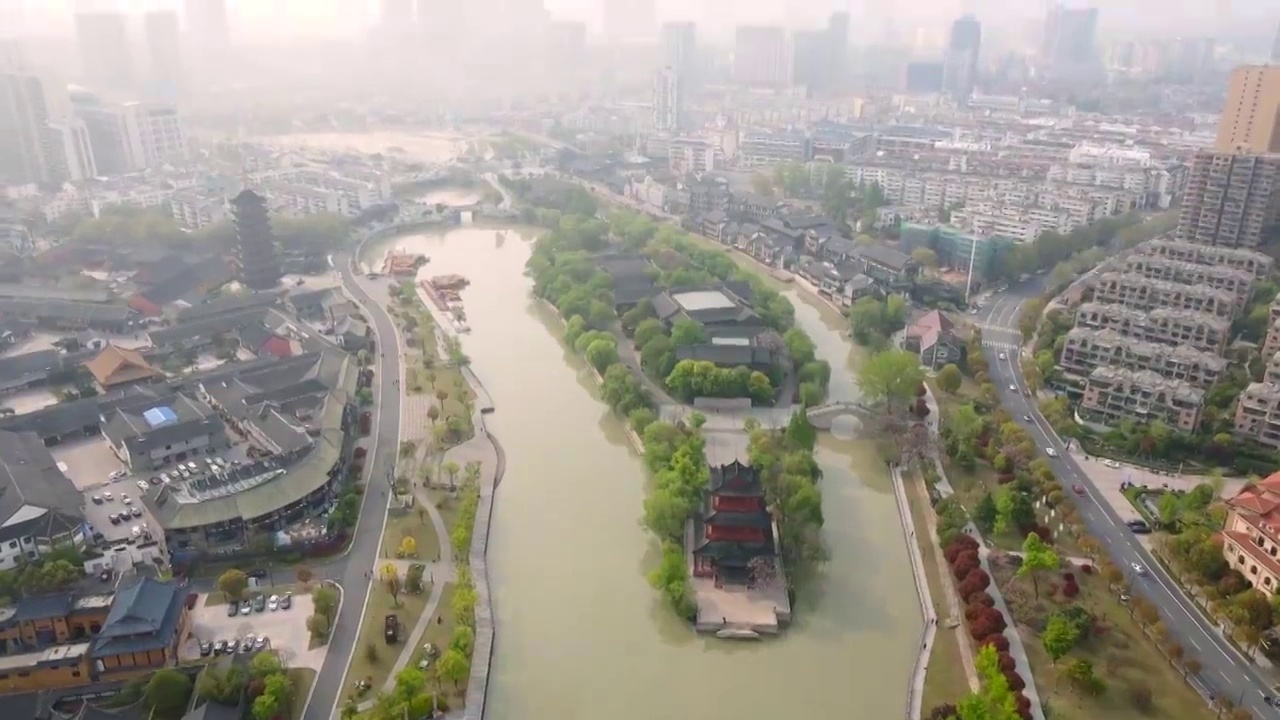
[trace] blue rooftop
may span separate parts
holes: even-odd
[[[164,406],[149,409],[144,412],[143,416],[150,428],[154,429],[177,421],[177,415],[171,407]]]

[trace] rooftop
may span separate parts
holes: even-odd
[[[723,292],[716,290],[694,291],[673,293],[671,297],[685,312],[695,312],[703,310],[728,309],[736,308],[737,304]]]
[[[1150,370],[1131,370],[1110,366],[1100,366],[1091,372],[1089,378],[1090,385],[1096,382],[1109,386],[1123,385],[1159,395],[1170,395],[1174,398],[1198,405],[1203,401],[1205,391],[1184,381],[1165,378]]]
[[[0,540],[9,540],[31,535],[49,538],[69,532],[83,524],[83,496],[62,472],[39,436],[34,433],[0,431]]]

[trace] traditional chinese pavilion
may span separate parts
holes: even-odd
[[[704,495],[703,505],[693,519],[689,537],[693,577],[714,578],[716,586],[733,585],[749,586],[753,584],[752,570],[757,567],[774,567],[777,553],[771,516],[766,508],[763,486],[758,469],[735,460],[730,464],[711,467],[709,486]],[[768,563],[751,563],[758,558],[766,558]]]

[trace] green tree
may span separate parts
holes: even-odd
[[[1032,581],[1035,596],[1038,600],[1038,573],[1044,571],[1052,571],[1057,569],[1061,561],[1051,546],[1047,544],[1036,533],[1029,533],[1023,543],[1022,556],[1022,563],[1017,572],[1018,576],[1028,576]]]
[[[954,364],[947,364],[939,371],[936,379],[940,388],[945,392],[949,394],[954,394],[960,389],[962,382],[962,374],[958,367]]]
[[[1034,509],[1029,499],[1023,493],[1016,491],[1007,485],[1001,487],[996,491],[995,500],[997,513],[994,530],[999,534],[1005,534],[1018,531],[1032,524],[1034,520]]]
[[[456,689],[462,681],[467,678],[470,672],[470,661],[468,657],[456,649],[452,647],[444,651],[437,665],[437,672],[442,679],[453,683]]]
[[[1065,672],[1073,687],[1080,692],[1095,695],[1099,693],[1103,686],[1102,682],[1095,674],[1093,664],[1088,660],[1081,658],[1077,658],[1068,665]]]
[[[171,716],[180,715],[187,705],[192,688],[192,681],[184,674],[174,669],[163,669],[156,672],[147,683],[145,694],[148,705],[160,715]]]
[[[654,489],[643,502],[645,525],[661,538],[675,540],[683,536],[686,523],[693,508],[687,499],[667,489]]]
[[[772,402],[774,398],[774,389],[768,377],[764,373],[757,371],[752,371],[748,377],[746,389],[746,393],[750,397],[758,404],[767,404]]]
[[[217,586],[230,602],[241,599],[248,586],[248,577],[244,572],[237,569],[230,569],[221,574],[217,581]]]
[[[619,358],[616,342],[612,338],[606,339],[602,338],[594,341],[588,347],[585,354],[586,359],[597,371],[602,373],[610,366],[618,362]]]
[[[238,703],[246,684],[247,679],[243,670],[240,665],[230,665],[225,671],[214,665],[207,665],[197,677],[195,688],[198,695],[203,698],[226,705],[234,705]]]
[[[998,512],[994,498],[991,493],[985,493],[981,498],[975,507],[972,516],[973,521],[980,531],[984,533],[991,532],[994,528],[998,516]]]
[[[1041,634],[1044,647],[1054,664],[1072,650],[1080,640],[1081,630],[1079,624],[1064,614],[1054,612],[1048,619],[1045,629]]]
[[[696,321],[686,318],[680,318],[672,325],[671,339],[674,344],[679,347],[705,343],[707,339],[705,331],[702,325]]]
[[[863,363],[859,373],[860,386],[864,394],[873,402],[882,402],[892,411],[897,405],[904,409],[908,403],[914,400],[917,391],[924,378],[924,373],[915,354],[901,350],[891,349],[875,353]]]
[[[650,318],[643,321],[637,325],[633,334],[633,340],[637,348],[643,348],[651,340],[657,337],[664,336],[666,331],[661,322],[655,319]]]
[[[793,413],[788,423],[785,434],[787,443],[793,447],[801,448],[811,452],[815,449],[817,438],[817,431],[809,420],[806,408],[802,407]]]
[[[918,247],[912,251],[911,256],[920,266],[927,268],[937,268],[939,265],[939,259],[937,253],[933,250],[927,247]]]
[[[277,654],[273,651],[268,650],[256,653],[250,662],[249,667],[251,675],[256,678],[263,678],[275,674],[284,672],[284,666]]]

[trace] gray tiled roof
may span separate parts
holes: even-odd
[[[172,640],[180,619],[184,594],[175,581],[161,581],[148,577],[139,577],[129,584],[118,589],[103,627],[93,642],[92,655],[100,656],[162,648],[168,646]]]
[[[20,433],[0,431],[0,525],[0,540],[8,540],[30,535],[49,537],[66,533],[83,522],[83,496],[62,472],[39,436],[33,433]],[[43,509],[44,513],[35,513],[32,509]]]

